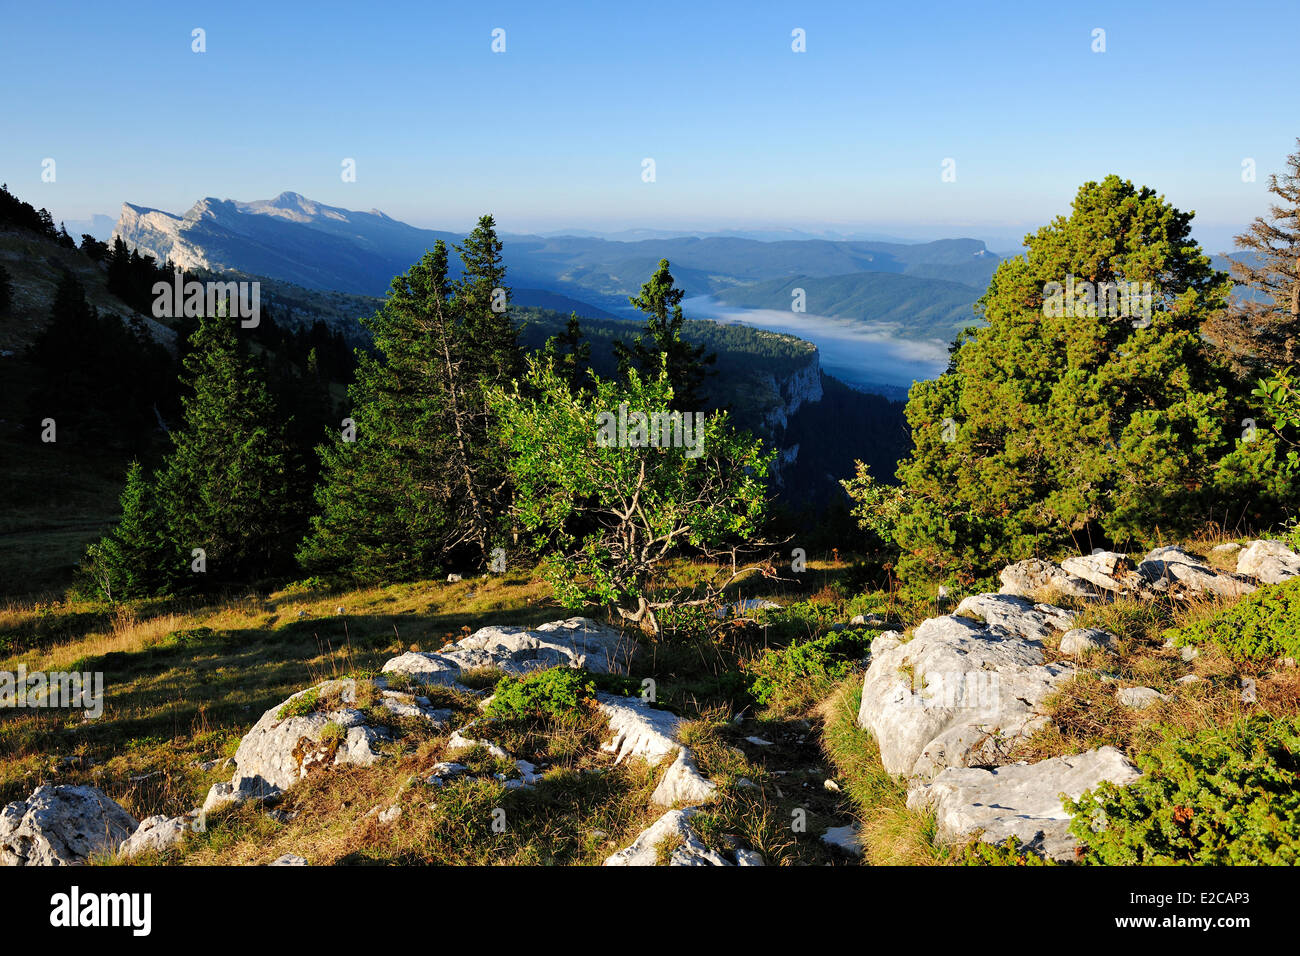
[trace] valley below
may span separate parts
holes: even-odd
[[[937,339],[919,339],[908,337],[896,326],[868,321],[770,309],[752,309],[727,306],[708,296],[696,296],[684,301],[683,306],[688,316],[730,324],[739,324],[801,338],[814,344],[820,353],[822,370],[856,390],[882,395],[895,400],[904,399],[913,382],[935,377],[943,371],[947,361],[947,343]]]

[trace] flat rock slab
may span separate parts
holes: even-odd
[[[408,652],[387,661],[381,670],[385,673],[401,673],[421,683],[455,684],[463,671],[494,667],[516,676],[560,665],[583,668],[594,673],[625,673],[636,649],[635,640],[619,631],[584,617],[575,617],[562,621],[543,624],[534,630],[513,626],[493,626],[482,628],[439,652]]]
[[[160,851],[182,843],[195,815],[194,814],[168,818],[162,815],[151,816],[142,821],[134,833],[120,845],[119,853],[122,857],[128,859],[147,851]]]
[[[1113,633],[1097,628],[1074,628],[1062,635],[1059,647],[1061,654],[1073,656],[1096,651],[1113,652],[1118,644],[1118,637]]]
[[[93,854],[115,852],[120,844],[137,830],[139,822],[117,803],[96,787],[81,785],[42,785],[26,799],[9,803],[0,813],[0,866],[67,866],[84,864]]]
[[[1066,573],[1082,579],[1102,590],[1115,593],[1139,590],[1143,579],[1137,574],[1135,565],[1125,554],[1099,550],[1090,555],[1069,557],[1061,562],[1061,567]]]
[[[1131,687],[1117,690],[1117,699],[1122,706],[1134,709],[1146,709],[1161,701],[1168,700],[1167,696],[1162,694],[1150,687]]]
[[[1005,637],[1017,637],[1040,642],[1056,633],[1072,628],[1076,617],[1074,612],[1049,604],[1036,604],[1026,598],[998,593],[973,595],[961,600],[953,614],[971,617],[982,622],[995,634]]]
[[[924,621],[915,630],[911,642],[881,645],[865,675],[858,724],[873,733],[880,747],[882,762],[888,773],[929,777],[946,767],[1004,764],[1011,746],[1044,725],[1048,719],[1036,709],[1045,697],[1076,673],[1066,664],[1046,664],[1042,642],[994,630],[962,616],[943,616]],[[1014,598],[1023,614],[1019,628],[1037,627],[1038,618],[1026,615],[1036,607],[1030,602]]]
[[[845,826],[827,828],[820,839],[825,843],[852,855],[860,857],[863,855],[863,847],[858,829],[850,824]]]
[[[1174,584],[1180,585],[1183,590],[1198,594],[1207,594],[1225,597],[1241,597],[1256,590],[1256,586],[1241,576],[1221,573],[1213,569],[1200,558],[1177,546],[1167,546],[1151,550],[1137,567],[1137,571],[1151,584],[1166,588]]]
[[[1061,802],[1062,793],[1073,800],[1104,781],[1124,786],[1138,778],[1139,772],[1116,748],[1107,746],[1083,754],[1054,758],[1033,764],[1021,763],[991,769],[949,768],[940,773],[933,782],[911,788],[906,803],[911,810],[934,810],[941,841],[963,843],[979,831],[981,841],[997,844],[1015,836],[1026,848],[1058,860],[1073,859],[1076,842],[1068,831],[1070,819]]]

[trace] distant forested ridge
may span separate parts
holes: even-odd
[[[894,273],[863,272],[846,275],[825,277],[802,275],[789,278],[768,280],[724,290],[716,294],[716,300],[731,307],[791,311],[797,289],[802,291],[802,310],[808,314],[857,320],[869,325],[880,326],[901,337],[912,339],[936,339],[948,342],[964,327],[980,321],[975,312],[975,304],[983,290],[959,282]]]

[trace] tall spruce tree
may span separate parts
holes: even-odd
[[[458,483],[451,473],[453,415],[444,381],[446,336],[434,332],[450,309],[446,245],[440,241],[417,263],[393,281],[382,309],[361,322],[373,336],[373,351],[359,351],[355,381],[349,388],[352,424],[321,446],[322,480],[315,493],[319,510],[298,556],[308,570],[366,581],[408,579],[441,573],[450,556],[469,539],[458,520]]]
[[[305,505],[293,495],[289,469],[292,458],[284,420],[267,387],[264,370],[254,361],[236,333],[237,318],[220,315],[200,318],[184,363],[183,424],[171,432],[173,447],[158,478],[158,501],[173,554],[171,565],[178,589],[207,589],[220,584],[252,581],[286,571],[292,564],[293,549],[305,526]],[[202,575],[193,571],[193,549],[205,551],[206,571]]]
[[[451,414],[452,454],[449,463],[459,477],[460,494],[468,509],[460,518],[485,564],[488,560],[491,547],[507,533],[511,492],[503,450],[491,439],[489,390],[510,384],[523,372],[523,355],[517,341],[518,331],[507,308],[510,291],[493,216],[483,215],[458,251],[462,264],[461,278],[454,284],[451,308],[437,310],[431,317],[442,360],[441,371]]]
[[[639,295],[629,297],[629,303],[648,316],[644,335],[638,335],[631,345],[615,341],[614,349],[621,373],[626,380],[628,369],[635,368],[645,377],[656,378],[661,367],[666,365],[669,382],[673,391],[672,408],[685,411],[702,409],[704,400],[702,386],[709,373],[707,367],[716,361],[716,354],[705,354],[705,347],[692,346],[680,337],[684,319],[681,303],[686,292],[675,287],[668,260],[662,259],[650,280],[643,284]]]
[[[485,216],[460,248],[464,272],[458,281],[449,283],[447,247],[440,241],[406,273],[394,279],[382,309],[363,323],[373,336],[374,352],[361,355],[354,384],[349,388],[355,441],[340,435],[320,447],[323,477],[315,495],[319,508],[298,557],[308,570],[365,581],[409,579],[440,574],[460,560],[486,565],[494,542],[501,538],[508,513],[509,488],[502,450],[490,439],[487,390],[507,384],[521,367],[522,358],[506,305],[508,298],[500,243],[490,216]]]
[[[517,340],[517,330],[510,317],[508,307],[509,287],[505,285],[506,271],[501,253],[503,245],[496,232],[493,216],[483,215],[458,251],[462,264],[462,275],[453,288],[458,322],[463,326],[464,336],[472,346],[468,368],[476,378],[491,384],[504,384],[518,377],[522,373],[523,359]]]

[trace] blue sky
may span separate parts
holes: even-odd
[[[1215,249],[1267,204],[1265,183],[1300,137],[1300,104],[1284,71],[1295,62],[1296,2],[981,3],[409,3],[29,4],[3,0],[0,75],[4,96],[0,175],[18,195],[69,220],[117,211],[123,200],[180,212],[202,196],[256,200],[288,189],[346,208],[377,209],[418,225],[462,230],[482,211],[492,211],[504,231],[646,227],[714,229],[767,226],[874,231],[920,238],[944,235],[1017,236],[1065,209],[1078,184],[1114,172],[1156,188],[1182,209],[1196,209],[1202,238]],[[191,30],[206,30],[207,53],[191,52]],[[806,30],[807,53],[791,52],[792,29]],[[56,182],[41,182],[41,160],[56,159]],[[340,163],[355,158],[357,182],[341,181]],[[493,54],[491,31],[506,30],[506,53]],[[1242,183],[1244,158],[1256,159],[1258,180]],[[956,160],[956,182],[941,182],[943,159]],[[642,182],[642,159],[656,160],[656,182]],[[1106,53],[1092,52],[1094,27],[1106,30]]]

